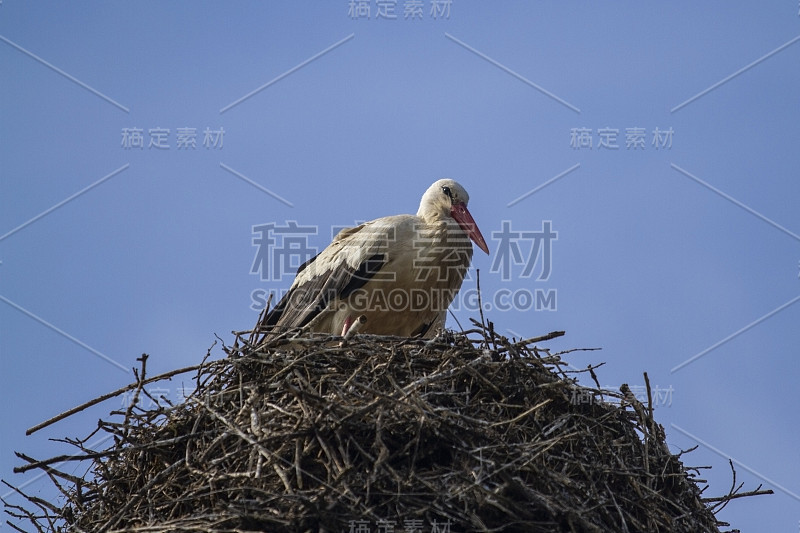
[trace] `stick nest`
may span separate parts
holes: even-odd
[[[37,469],[47,473],[63,495],[56,504],[23,493],[25,505],[6,504],[6,513],[43,531],[132,532],[179,531],[417,532],[444,531],[605,532],[720,531],[713,510],[737,495],[703,500],[694,469],[688,469],[666,446],[663,428],[653,420],[652,407],[638,402],[624,386],[620,393],[579,386],[559,355],[536,346],[562,332],[517,343],[480,328],[477,339],[446,332],[430,341],[359,335],[352,338],[308,337],[253,346],[240,333],[234,347],[224,347],[229,357],[147,379],[145,355],[135,383],[126,389],[141,400],[148,394],[146,386],[185,371],[195,372],[196,389],[179,405],[155,396],[116,412],[84,440],[65,440],[79,452],[40,462],[18,453],[27,463],[17,471]],[[70,460],[88,462],[88,473],[80,478],[60,471],[54,465]],[[85,443],[103,433],[113,436],[113,444],[105,450],[89,449]]]

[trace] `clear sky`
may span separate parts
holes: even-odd
[[[121,405],[117,399],[26,438],[25,429],[59,412],[131,382],[138,355],[148,352],[150,375],[199,362],[216,337],[253,326],[265,293],[286,290],[305,254],[328,244],[333,228],[396,213],[415,213],[422,193],[436,178],[455,177],[471,194],[470,208],[493,253],[475,253],[487,315],[503,334],[530,337],[563,328],[568,335],[548,344],[555,350],[602,347],[566,356],[575,367],[606,362],[598,372],[601,385],[643,392],[645,370],[656,392],[656,413],[673,451],[699,446],[684,462],[714,468],[703,472],[715,497],[729,490],[731,457],[746,490],[763,483],[777,494],[732,502],[720,516],[745,531],[797,531],[800,526],[800,438],[798,411],[800,324],[800,6],[796,1],[655,3],[412,1],[244,2],[38,2],[0,1],[0,426],[0,476],[20,485],[29,479],[12,473],[15,449],[43,459],[64,450],[46,438],[86,435],[106,412]],[[464,285],[455,315],[465,327],[474,311],[475,271]],[[48,482],[39,478],[25,488],[48,496]],[[177,398],[183,381],[176,379],[163,393]]]

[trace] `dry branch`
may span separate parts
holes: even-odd
[[[536,344],[561,336],[563,331],[515,342],[496,334],[492,323],[475,322],[478,339],[446,332],[431,340],[355,335],[342,345],[342,338],[321,335],[279,339],[254,348],[258,332],[239,332],[227,358],[148,378],[144,375],[145,356],[135,383],[58,416],[30,431],[132,389],[155,405],[148,409],[137,403],[101,422],[95,430],[113,435],[113,445],[104,450],[87,449],[84,440],[64,440],[78,450],[41,461],[19,454],[28,463],[18,470],[42,469],[64,495],[57,504],[16,492],[26,503],[5,505],[13,528],[21,530],[26,523],[36,531],[96,531],[142,533],[152,531],[346,531],[365,520],[374,532],[381,521],[395,521],[395,532],[412,523],[429,532],[435,524],[449,524],[450,531],[506,531],[510,532],[591,531],[720,531],[713,511],[733,499],[766,491],[739,492],[740,485],[721,498],[703,498],[697,477],[666,447],[663,427],[655,423],[648,378],[648,403],[643,406],[626,386],[619,392],[583,387],[561,368],[567,363]],[[148,394],[145,385],[196,370],[196,389],[182,404],[172,405]],[[66,460],[84,461],[92,467],[84,478],[62,473],[50,465]],[[591,365],[585,371],[597,380]]]

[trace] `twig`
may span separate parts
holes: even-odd
[[[139,496],[145,493],[164,477],[170,474],[184,463],[185,459],[181,458],[171,465],[157,473],[146,485],[139,490],[136,496]],[[131,497],[114,516],[111,517],[99,530],[101,533],[116,525],[121,520],[125,513],[138,499]]]
[[[545,335],[537,337],[534,337],[518,341],[512,344],[514,346],[524,346],[536,343],[554,339],[565,335],[565,331],[554,331]]]
[[[482,298],[480,283],[480,269],[476,269],[476,286],[477,290],[480,320],[481,332],[483,336],[485,343],[485,348],[489,348],[489,340],[486,333],[487,329],[483,311]]]
[[[773,494],[774,493],[771,489],[761,490],[761,484],[755,490],[742,493],[738,492],[744,484],[736,485],[736,472],[731,458],[729,459],[729,463],[732,473],[732,483],[728,495],[717,497],[702,498],[703,503],[716,503],[716,505],[711,506],[712,513],[716,514],[723,510],[731,500],[743,497],[759,495]]]
[[[774,494],[773,489],[756,489],[756,490],[744,492],[739,492],[719,497],[710,497],[701,499],[702,503],[722,502],[726,503],[734,499],[753,496]],[[723,508],[721,508],[715,512],[717,512]]]
[[[139,387],[139,381],[125,386],[110,393],[105,394],[53,417],[26,430],[26,435],[30,435],[63,419],[73,415],[99,403]],[[146,379],[141,383],[145,385],[170,378],[177,375],[198,370],[203,368],[204,364],[200,364],[171,371]]]
[[[644,407],[626,385],[621,393],[600,390],[595,364],[574,372],[588,372],[599,389],[582,386],[559,354],[535,345],[564,335],[562,330],[516,342],[496,333],[484,316],[466,336],[452,332],[429,339],[356,334],[340,347],[341,336],[282,333],[255,348],[246,339],[258,339],[259,332],[238,332],[233,346],[224,346],[227,358],[191,367],[195,389],[186,401],[167,408],[154,392],[155,406],[144,401],[113,413],[114,419],[100,422],[92,432],[115,437],[113,445],[96,452],[86,439],[66,438],[59,441],[82,450],[37,462],[23,453],[27,470],[41,468],[61,492],[51,507],[28,498],[18,507],[6,505],[6,513],[40,531],[126,531],[142,533],[167,530],[217,533],[255,527],[265,530],[346,530],[347,519],[374,521],[402,516],[451,521],[452,530],[591,531],[712,531],[718,524],[712,509],[734,498],[771,492],[760,490],[737,494],[741,487],[735,479],[728,497],[703,500],[699,478],[666,448],[662,428],[655,422],[652,390]],[[89,460],[84,477],[61,473],[50,465],[61,460]],[[144,385],[164,376],[146,378],[143,365],[135,383],[115,393],[135,389],[140,396],[148,393]]]

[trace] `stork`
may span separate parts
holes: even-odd
[[[488,255],[489,249],[467,206],[470,197],[461,185],[452,179],[441,179],[432,184],[423,195],[417,214],[388,216],[340,231],[329,246],[299,267],[293,284],[273,309],[264,315],[259,328],[271,337],[287,331],[313,331],[348,337],[356,332],[409,337],[433,335],[438,327],[443,327],[447,310],[459,290],[472,258],[472,241]]]

